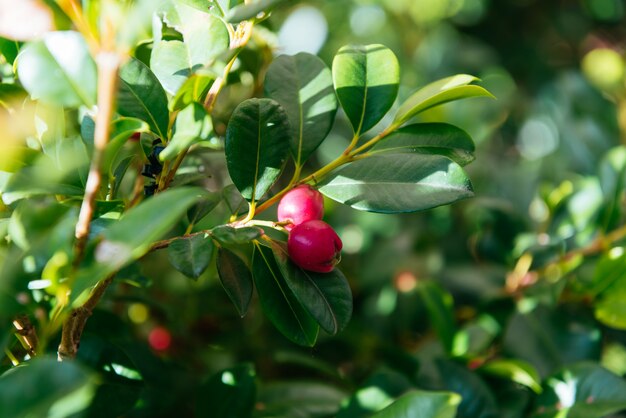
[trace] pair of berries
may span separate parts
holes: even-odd
[[[291,221],[284,227],[289,231],[288,246],[289,257],[295,264],[303,269],[316,272],[325,273],[332,271],[334,267],[340,260],[340,252],[342,248],[342,242],[332,227],[321,220],[324,212],[322,195],[316,190],[307,185],[301,185],[288,192],[280,201],[277,211],[277,217],[280,222]]]

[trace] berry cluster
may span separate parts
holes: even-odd
[[[278,206],[277,217],[280,222],[291,222],[284,227],[290,231],[288,241],[288,251],[290,259],[297,265],[303,269],[316,272],[325,273],[332,271],[334,267],[340,260],[340,252],[342,248],[342,242],[332,227],[321,220],[324,214],[323,199],[321,193],[307,185],[302,185],[293,189],[282,198]]]

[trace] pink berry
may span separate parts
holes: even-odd
[[[326,223],[320,220],[311,220],[297,225],[291,230],[288,240],[288,251],[290,259],[297,265],[303,269],[323,273],[327,273],[333,270],[334,266],[340,261],[340,252],[342,248],[342,242],[332,227]]]
[[[308,185],[302,185],[293,189],[283,196],[278,206],[277,213],[278,220],[281,222],[286,221],[291,221],[292,223],[285,226],[286,230],[290,230],[296,226],[310,220],[317,220],[322,219],[324,211],[322,194]]]

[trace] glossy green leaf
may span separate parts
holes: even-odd
[[[352,295],[350,287],[344,275],[336,267],[331,273],[319,273],[303,270],[292,263],[289,258],[286,247],[279,243],[274,243],[273,248],[276,261],[287,284],[300,303],[327,333],[334,335],[341,331],[349,322],[352,314]]]
[[[248,99],[240,104],[234,111],[229,122],[226,134],[225,148],[228,170],[232,181],[247,200],[254,202],[262,198],[281,173],[289,151],[290,126],[286,113],[278,103],[270,99]]]
[[[28,362],[18,367],[11,369],[0,376],[0,418],[31,417],[47,417],[53,407],[57,412],[58,416],[68,416],[81,411],[88,407],[95,390],[95,380],[77,362],[59,362],[55,359],[50,357],[40,357]]]
[[[251,417],[254,408],[256,397],[256,374],[253,365],[247,364],[242,364],[219,372],[214,375],[206,382],[201,385],[197,388],[196,416],[203,417],[225,418],[242,417]]]
[[[120,71],[120,80],[117,99],[118,111],[122,116],[134,117],[147,122],[153,132],[160,138],[167,138],[169,122],[169,115],[167,105],[167,97],[165,92],[156,77],[147,66],[140,61],[133,58],[122,67]]]
[[[187,238],[181,238],[174,241],[168,246],[168,258],[173,267],[185,275],[193,279],[197,279],[207,268],[212,258],[214,247],[212,240],[204,234],[200,234]]]
[[[444,123],[421,123],[406,126],[395,131],[380,141],[372,148],[372,152],[415,153],[442,155],[454,161],[458,164],[462,166],[467,164],[474,160],[475,145],[470,136],[463,130],[455,126]]]
[[[250,270],[244,261],[238,255],[227,249],[222,247],[218,249],[217,258],[217,269],[222,285],[230,299],[232,301],[241,317],[246,315],[253,292],[253,280]]]
[[[322,60],[315,56],[307,53],[299,53],[293,56],[282,55],[274,60],[268,69],[265,79],[265,94],[279,103],[286,111],[291,127],[291,139],[290,143],[291,151],[297,165],[303,164],[326,137],[333,124],[337,108],[337,100],[334,92],[331,72]]]
[[[583,362],[568,367],[545,380],[544,391],[537,401],[538,410],[539,414],[534,416],[553,416],[558,411],[567,411],[565,416],[569,418],[602,418],[626,409],[626,383],[624,379],[608,371],[597,364],[589,362]]]
[[[167,161],[176,157],[179,153],[193,145],[200,142],[209,140],[213,132],[212,120],[204,107],[200,103],[194,102],[183,109],[179,112],[173,126],[172,133],[172,137],[166,148],[159,154],[160,161]]]
[[[426,308],[430,322],[445,349],[448,353],[452,352],[454,336],[456,330],[456,326],[454,318],[454,309],[452,296],[438,285],[431,281],[420,281],[417,286],[417,290],[423,303]]]
[[[152,243],[160,238],[173,227],[193,204],[202,200],[206,192],[200,188],[183,187],[176,189],[168,190],[148,199],[126,212],[122,218],[104,231],[95,249],[95,260],[85,268],[81,269],[74,283],[72,297],[76,297],[82,292],[110,274],[122,268],[130,262],[139,258],[149,251]]]
[[[197,72],[185,80],[169,103],[169,107],[171,111],[180,110],[187,106],[193,102],[202,102],[210,88],[214,80],[213,76],[204,74]]]
[[[80,105],[93,106],[96,102],[96,85],[97,79],[96,66],[90,54],[86,43],[79,33],[71,31],[47,32],[41,40],[27,44],[21,51],[17,63],[19,79],[32,98],[64,106],[75,107]]]
[[[263,12],[268,12],[277,5],[286,1],[287,0],[259,0],[252,3],[238,5],[230,9],[227,15],[227,21],[230,23],[236,23],[256,17]]]
[[[479,79],[470,75],[460,74],[436,81],[427,85],[416,92],[412,95],[400,106],[394,120],[395,124],[399,125],[404,123],[414,116],[430,108],[452,101],[474,97],[492,97],[494,96],[482,87],[469,84]]]
[[[377,44],[363,46],[359,45],[350,45],[342,47],[335,55],[332,66],[332,72],[335,89],[340,103],[352,125],[356,136],[367,131],[380,121],[393,104],[396,98],[399,86],[399,65],[395,54],[385,46]]]
[[[392,404],[372,416],[372,418],[386,418],[409,417],[432,418],[452,418],[456,417],[457,408],[462,399],[458,394],[447,392],[431,392],[425,391],[413,390],[408,392],[399,398]]]
[[[473,195],[471,183],[464,171],[459,165],[445,157],[421,154],[393,153],[380,153],[351,163],[333,172],[320,183],[320,191],[327,197],[360,210],[385,213],[413,212],[451,203]]]
[[[542,392],[541,379],[535,368],[530,364],[524,361],[516,359],[497,359],[488,362],[480,367],[479,371],[484,374],[504,378],[529,388],[538,394]]]
[[[236,228],[226,225],[221,225],[212,229],[211,232],[212,236],[221,243],[228,245],[247,244],[258,238],[263,234],[263,230],[261,228],[253,226],[249,227],[242,227]]]
[[[320,329],[316,322],[299,302],[287,284],[275,260],[272,249],[255,243],[252,265],[253,276],[255,284],[263,310],[266,315],[281,333],[290,340],[297,344],[305,346],[314,346]]]

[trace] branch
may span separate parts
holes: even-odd
[[[36,355],[38,344],[38,339],[35,327],[32,324],[28,316],[24,315],[20,315],[13,320],[13,324],[17,331],[18,338],[31,357],[37,356]]]

